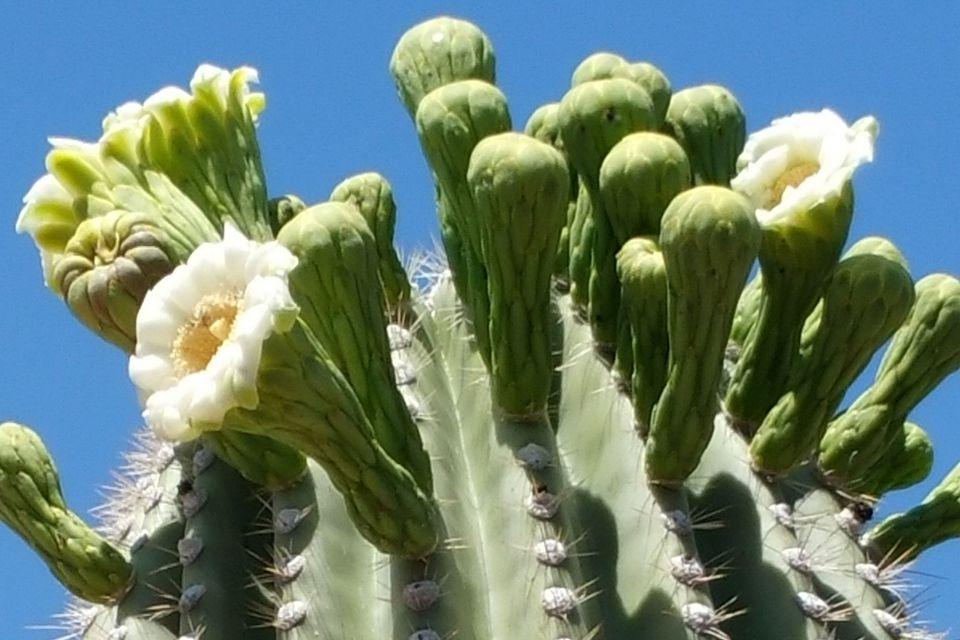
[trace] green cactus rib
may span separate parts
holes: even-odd
[[[590,199],[592,238],[590,253],[590,273],[588,289],[588,316],[598,343],[609,350],[615,349],[619,299],[619,287],[616,277],[616,252],[619,246],[600,197],[600,172],[602,162],[611,149],[626,135],[637,131],[653,129],[656,125],[652,102],[649,96],[633,82],[620,78],[602,80],[595,80],[574,86],[562,99],[559,114],[561,134],[573,168],[581,178]]]
[[[435,506],[429,495],[423,493],[412,475],[387,454],[377,440],[360,402],[347,381],[306,326],[300,321],[288,333],[275,335],[265,342],[258,376],[259,404],[254,410],[237,408],[227,413],[223,428],[270,437],[301,451],[321,464],[343,495],[352,519],[362,535],[384,552],[410,557],[421,557],[433,551],[439,541]]]
[[[847,183],[839,197],[822,200],[808,210],[796,211],[784,217],[764,223],[759,258],[762,277],[762,292],[758,316],[746,339],[725,400],[726,408],[740,420],[745,431],[752,432],[784,392],[789,374],[799,352],[803,323],[822,295],[827,278],[836,264],[849,229],[853,207],[853,188]]]
[[[746,141],[745,116],[737,100],[726,88],[716,85],[702,85],[682,90],[672,95],[666,114],[664,129],[674,137],[685,150],[689,159],[695,184],[714,184],[727,187],[736,173],[736,161]]]
[[[301,306],[301,317],[355,393],[372,427],[376,439],[387,455],[411,474],[425,495],[432,493],[429,459],[424,450],[416,427],[406,410],[405,402],[396,387],[386,330],[386,315],[378,273],[377,242],[363,218],[354,206],[338,202],[329,202],[306,209],[285,225],[277,239],[300,260],[290,277],[291,291]]]
[[[838,408],[847,389],[868,364],[874,352],[889,338],[905,319],[914,300],[912,279],[899,263],[877,255],[864,254],[850,257],[840,262],[831,276],[823,297],[820,326],[807,352],[795,363],[785,393],[767,415],[751,441],[750,451],[754,464],[764,473],[785,474],[813,453],[829,420]]]
[[[7,422],[0,425],[0,518],[37,551],[54,575],[75,595],[91,602],[111,602],[117,600],[131,587],[132,567],[120,551],[88,526],[66,506],[61,491],[57,470],[40,438],[31,430],[18,424]]]
[[[348,178],[336,186],[329,197],[331,201],[349,202],[358,209],[370,228],[376,241],[379,276],[388,313],[395,317],[402,318],[409,314],[407,308],[411,299],[411,290],[407,275],[393,246],[393,241],[396,218],[396,208],[390,184],[384,177],[376,173],[370,172]]]
[[[645,438],[648,434],[652,411],[666,384],[669,349],[667,301],[667,276],[662,253],[653,239],[638,237],[625,243],[617,255],[618,273],[622,288],[621,321],[620,331],[627,354],[618,353],[617,362],[620,367],[624,361],[630,362],[629,382],[636,423],[640,435]],[[627,375],[621,369],[620,375]]]
[[[551,278],[559,236],[565,218],[569,177],[564,157],[550,146],[522,134],[506,133],[487,137],[477,145],[471,156],[466,179],[472,190],[480,233],[483,263],[487,274],[490,309],[491,372],[495,402],[509,416],[535,419],[546,414],[553,362],[549,327],[550,321]]]
[[[722,187],[704,186],[686,191],[673,200],[663,217],[660,239],[668,286],[668,329],[670,346],[666,385],[653,411],[645,454],[645,463],[650,482],[679,485],[695,468],[712,432],[724,355],[736,303],[760,244],[760,230],[748,201],[740,195]]]
[[[466,178],[471,153],[479,141],[488,136],[509,131],[512,125],[505,97],[494,85],[477,80],[465,80],[445,85],[433,91],[421,100],[416,113],[416,122],[422,148],[434,174],[440,196],[439,214],[442,229],[449,229],[455,243],[461,251],[458,261],[450,263],[458,289],[473,322],[477,345],[485,362],[489,364],[491,347],[488,334],[489,318],[489,303],[487,289],[487,275],[483,265],[481,240],[475,207]]]
[[[927,496],[921,503],[906,512],[892,515],[883,521],[867,533],[865,542],[873,557],[879,559],[895,557],[900,562],[909,562],[923,551],[948,539],[960,537],[960,465],[957,465]]]
[[[867,475],[884,453],[909,412],[941,381],[960,366],[960,281],[946,274],[932,274],[917,281],[915,302],[904,324],[895,334],[882,360],[873,385],[853,402],[846,412],[830,423],[819,445],[819,465],[834,482],[856,484],[858,479]]]

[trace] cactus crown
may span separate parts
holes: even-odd
[[[519,134],[495,78],[493,46],[475,25],[444,16],[422,23],[401,37],[389,65],[434,177],[444,253],[410,281],[392,246],[396,209],[388,180],[374,172],[346,178],[326,201],[308,206],[294,195],[268,199],[254,130],[264,105],[253,69],[199,68],[188,91],[168,89],[109,115],[98,143],[55,140],[44,175],[28,193],[17,227],[37,241],[49,286],[86,326],[130,355],[130,374],[144,402],[145,432],[100,534],[68,510],[53,463],[36,433],[17,423],[0,424],[0,517],[43,557],[56,577],[77,596],[69,638],[130,640],[312,638],[623,640],[638,638],[900,639],[936,637],[915,622],[899,575],[924,548],[960,534],[960,467],[913,509],[864,530],[883,493],[922,481],[931,468],[932,441],[908,415],[960,362],[960,280],[940,273],[913,282],[903,255],[885,238],[863,238],[842,255],[853,213],[853,173],[872,158],[877,123],[866,117],[849,126],[834,112],[794,114],[747,138],[743,111],[730,90],[711,84],[674,91],[665,75],[652,65],[598,52],[580,63],[563,98],[538,108]],[[844,393],[887,339],[889,346],[871,387],[843,409]]]

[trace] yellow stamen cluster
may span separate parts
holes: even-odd
[[[241,300],[237,292],[207,294],[197,303],[191,320],[180,328],[174,342],[171,356],[178,376],[182,377],[204,369],[230,335],[236,317],[240,310]]]
[[[777,178],[772,187],[772,192],[768,208],[771,208],[779,204],[785,191],[789,187],[796,187],[802,183],[805,179],[819,171],[820,167],[818,163],[808,163],[799,164],[789,168]]]

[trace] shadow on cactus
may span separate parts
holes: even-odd
[[[170,88],[109,114],[97,143],[56,139],[16,225],[39,246],[46,284],[88,328],[127,352],[147,428],[96,532],[65,506],[54,465],[36,433],[15,423],[0,424],[0,517],[43,557],[56,577],[77,596],[68,637],[89,639],[394,638],[400,640],[711,638],[789,639],[930,638],[909,608],[902,573],[924,548],[960,534],[960,479],[956,470],[920,505],[863,531],[883,493],[923,481],[931,466],[933,444],[909,413],[960,361],[960,281],[940,273],[913,280],[899,251],[885,238],[864,238],[843,254],[853,213],[853,173],[872,158],[878,124],[868,116],[849,126],[832,111],[792,114],[747,137],[742,107],[728,90],[711,84],[676,91],[658,68],[608,53],[593,54],[574,70],[570,90],[534,112],[523,133],[515,132],[506,100],[495,84],[493,45],[474,25],[438,17],[405,33],[389,63],[435,181],[444,255],[425,258],[410,282],[392,246],[396,210],[387,179],[373,172],[345,179],[325,202],[308,205],[293,195],[268,199],[254,127],[265,104],[252,69],[199,68],[188,91]],[[844,393],[886,341],[891,340],[872,386],[844,409]]]

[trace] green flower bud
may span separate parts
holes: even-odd
[[[710,439],[718,406],[717,393],[721,377],[724,355],[736,304],[760,245],[761,233],[749,200],[722,187],[704,186],[686,191],[675,198],[663,216],[660,238],[668,285],[668,329],[670,350],[666,385],[653,411],[645,452],[646,474],[652,483],[672,485],[682,483],[696,467]]]
[[[128,352],[132,352],[136,341],[136,317],[145,294],[155,283],[172,271],[181,258],[175,251],[166,234],[155,226],[148,215],[116,211],[83,221],[76,229],[53,270],[51,287],[62,295],[70,309],[89,329]]]
[[[890,491],[906,488],[918,484],[926,479],[932,469],[934,460],[934,451],[933,444],[928,435],[922,428],[912,422],[905,422],[900,430],[896,431],[892,442],[876,464],[872,467],[867,476],[861,479],[854,487],[858,492],[879,497]]]
[[[664,122],[671,99],[672,88],[670,82],[660,69],[648,62],[638,62],[617,67],[612,72],[610,77],[620,77],[633,81],[646,91],[652,100],[657,121],[661,124]]]
[[[578,312],[586,319],[587,315],[586,311],[589,304],[589,286],[590,280],[594,233],[593,213],[589,193],[582,180],[578,180],[578,196],[573,205],[572,217],[569,227],[569,239],[570,251],[569,262],[570,296],[573,303]]]
[[[407,31],[399,40],[393,52],[390,63],[390,71],[395,80],[399,95],[411,116],[415,117],[420,101],[430,92],[447,84],[462,80],[475,79],[493,83],[495,79],[495,59],[492,45],[487,36],[474,25],[465,21],[448,17],[438,17],[421,23]]]
[[[846,412],[830,423],[820,443],[819,463],[823,471],[834,481],[841,484],[855,486],[859,479],[867,476],[895,440],[895,433],[911,410],[946,377],[960,366],[960,280],[945,274],[934,274],[925,277],[916,284],[916,300],[904,324],[895,334],[881,362],[873,385],[856,399]]]
[[[610,52],[597,52],[588,56],[577,66],[572,75],[571,82],[571,87],[576,87],[590,81],[613,78],[615,70],[628,64],[624,57]]]
[[[469,310],[480,354],[489,366],[490,346],[487,332],[489,323],[486,274],[481,259],[480,231],[466,176],[470,155],[478,142],[488,136],[507,131],[512,127],[505,97],[495,86],[478,80],[466,80],[446,85],[433,91],[421,100],[416,116],[417,127],[423,149],[434,174],[440,193],[440,221],[449,263],[457,290]]]
[[[268,200],[268,217],[273,235],[277,235],[282,227],[300,212],[305,209],[307,205],[298,197],[290,194]]]
[[[622,357],[632,363],[630,386],[637,427],[642,436],[647,437],[652,411],[666,384],[669,348],[667,313],[667,275],[663,254],[653,239],[639,237],[626,241],[617,256],[617,270],[622,288],[621,310],[626,326],[621,326],[621,332],[629,337],[629,356]],[[622,359],[618,352],[618,362]]]
[[[563,156],[549,145],[522,134],[504,133],[488,137],[478,143],[471,156],[467,178],[476,207],[477,222],[481,228],[482,254],[487,273],[490,310],[491,371],[494,400],[505,413],[514,418],[535,419],[545,416],[553,369],[551,339],[550,282],[559,234],[565,220],[569,176]]]
[[[847,182],[838,197],[821,200],[809,209],[800,208],[785,216],[767,221],[763,226],[763,238],[759,256],[762,278],[762,291],[758,316],[743,344],[743,349],[725,399],[726,408],[750,431],[758,425],[783,393],[798,353],[803,324],[821,296],[829,274],[836,264],[849,229],[853,206],[852,187]]]
[[[960,536],[960,465],[957,465],[937,487],[933,489],[921,503],[906,512],[892,515],[876,526],[865,536],[864,543],[870,554],[876,560],[895,558],[899,564],[910,562],[927,549],[949,539]]]
[[[690,165],[683,150],[672,138],[658,133],[643,132],[627,135],[610,150],[600,167],[599,188],[604,209],[620,246],[634,236],[659,234],[661,218],[665,209],[675,196],[691,186]]]
[[[665,130],[679,142],[689,157],[695,183],[728,186],[736,173],[736,162],[746,140],[745,116],[737,100],[726,88],[716,85],[702,85],[685,89],[672,95],[665,119]]]
[[[859,255],[874,255],[881,256],[898,264],[909,273],[909,267],[905,258],[896,246],[888,239],[876,236],[869,236],[856,241],[843,255],[842,260]],[[801,356],[808,354],[819,329],[820,322],[822,321],[823,301],[821,300],[805,321],[802,332],[800,350]],[[759,296],[756,301],[757,311],[759,308]]]
[[[432,491],[431,468],[416,426],[396,385],[386,330],[386,317],[378,276],[377,243],[369,227],[355,207],[341,202],[328,202],[306,209],[285,225],[277,240],[298,258],[297,267],[290,273],[290,289],[301,310],[301,317],[319,341],[331,361],[351,386],[373,428],[376,438],[387,454],[410,473],[427,495]]]
[[[570,231],[575,215],[579,180],[575,172],[568,167],[569,177],[569,192],[565,223],[560,235],[553,273],[560,286],[569,287]],[[566,154],[560,134],[559,113],[559,103],[548,103],[535,110],[526,123],[524,130],[526,134],[552,146],[562,153],[566,162]]]
[[[396,317],[401,316],[411,301],[410,285],[407,275],[393,246],[394,232],[396,220],[396,208],[390,184],[384,177],[376,173],[366,173],[348,178],[335,187],[330,196],[331,201],[350,203],[358,209],[373,233],[376,242],[379,276],[388,313]]]
[[[820,439],[827,422],[834,414],[848,388],[868,364],[875,350],[889,338],[905,319],[914,301],[913,283],[908,272],[898,262],[879,255],[862,254],[850,257],[840,262],[831,276],[822,301],[822,321],[807,353],[796,362],[784,394],[762,422],[750,445],[754,466],[764,472],[778,475],[786,473],[798,465],[812,453]]]
[[[619,284],[616,278],[616,253],[619,247],[600,198],[599,176],[602,162],[611,149],[627,134],[654,128],[656,124],[652,103],[648,95],[633,82],[621,78],[591,81],[577,86],[569,91],[562,100],[559,114],[562,138],[572,165],[580,176],[590,198],[592,234],[590,251],[589,306],[588,313],[595,337],[601,348],[611,349],[616,342],[619,296]]]
[[[75,595],[85,600],[101,603],[116,602],[132,585],[132,568],[121,552],[88,526],[74,513],[67,508],[62,495],[57,470],[48,452],[37,434],[23,426],[10,422],[0,424],[0,519],[9,526],[37,552],[60,582]]]

